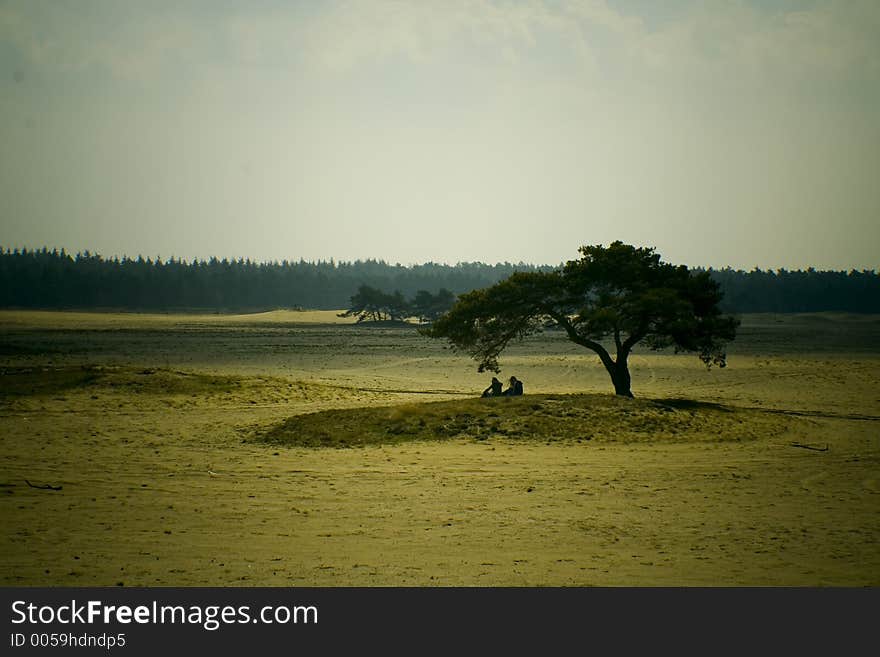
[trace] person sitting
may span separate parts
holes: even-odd
[[[518,380],[515,376],[511,376],[509,380],[509,388],[502,393],[505,396],[518,396],[523,395],[523,386],[522,382]]]
[[[485,389],[482,394],[482,397],[488,397],[501,396],[502,392],[502,384],[496,377],[492,377],[491,385]]]

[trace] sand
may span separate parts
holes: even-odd
[[[880,584],[880,468],[877,318],[828,316],[748,317],[727,369],[706,371],[695,356],[639,352],[631,359],[635,394],[643,400],[684,399],[723,406],[743,431],[673,435],[660,431],[651,440],[615,440],[615,426],[597,416],[591,428],[607,439],[547,441],[548,436],[469,436],[347,449],[281,447],[257,442],[259,433],[301,413],[471,398],[489,382],[471,362],[410,330],[343,325],[333,318],[285,311],[252,317],[0,312],[0,385],[5,389],[0,406],[0,577],[4,585],[96,586],[375,586],[716,585],[875,586]],[[610,385],[596,358],[552,334],[513,349],[502,361],[505,376],[516,373],[531,394],[610,393]],[[49,383],[33,393],[19,385],[25,375]]]

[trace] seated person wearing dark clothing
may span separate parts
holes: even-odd
[[[505,396],[516,396],[523,395],[523,386],[522,382],[518,380],[512,375],[509,380],[509,388],[502,393]]]
[[[502,396],[502,383],[495,377],[493,377],[490,386],[485,389],[482,394],[482,397],[487,397]]]

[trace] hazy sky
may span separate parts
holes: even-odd
[[[255,260],[380,258],[393,262],[523,261],[552,265],[577,256],[577,246],[613,241],[655,246],[666,260],[692,265],[880,270],[880,1],[710,0],[412,0],[316,1],[0,0],[0,245],[92,250],[107,256],[248,257]]]

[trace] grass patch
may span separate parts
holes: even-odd
[[[766,435],[768,431],[783,431],[786,424],[766,413],[709,404],[670,404],[665,400],[627,399],[611,395],[583,394],[579,395],[529,395],[518,398],[468,399],[393,406],[330,410],[294,416],[257,434],[258,441],[275,445],[309,447],[354,447],[415,441],[433,441],[465,438],[480,441],[496,439],[519,441],[562,442],[573,443],[593,441],[597,442],[704,441],[708,442],[754,440]]]

